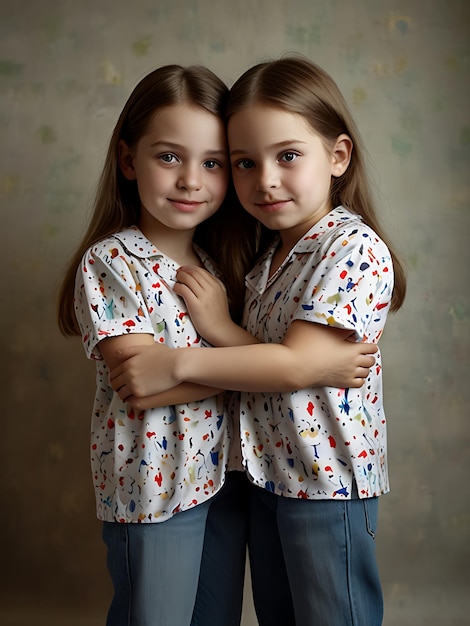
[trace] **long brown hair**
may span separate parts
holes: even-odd
[[[289,55],[280,59],[259,64],[246,71],[234,84],[231,89],[226,111],[227,121],[236,112],[249,106],[256,102],[302,116],[322,139],[328,150],[334,145],[339,135],[346,134],[351,138],[353,145],[351,160],[345,173],[337,178],[332,178],[330,193],[333,206],[343,205],[362,217],[365,223],[370,226],[387,245],[392,257],[395,281],[391,305],[391,311],[397,311],[403,303],[406,292],[406,278],[404,268],[378,221],[365,166],[365,152],[359,132],[340,90],[329,74],[305,57]],[[262,231],[264,227],[258,225],[258,230]]]
[[[128,180],[123,176],[118,163],[119,141],[124,140],[129,147],[133,147],[144,136],[157,109],[183,103],[200,107],[222,118],[228,95],[228,87],[207,68],[200,66],[183,67],[178,65],[167,65],[152,71],[139,82],[130,95],[119,117],[111,137],[103,169],[99,180],[91,219],[87,231],[67,266],[58,300],[58,322],[63,335],[71,336],[80,334],[74,311],[74,290],[76,274],[83,255],[88,248],[104,238],[138,222],[140,215],[140,201],[135,180]],[[245,250],[248,240],[242,224],[246,218],[231,185],[226,197],[218,211],[196,229],[194,240],[217,261],[226,285],[234,318],[238,318],[243,305],[245,264],[234,262],[233,257],[222,244],[226,238],[231,240],[230,250],[237,248],[240,252],[240,259],[248,254]]]

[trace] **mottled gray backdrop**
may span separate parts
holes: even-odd
[[[2,286],[1,324],[3,409],[1,447],[3,475],[2,536],[2,573],[0,621],[6,624],[39,624],[41,614],[49,624],[102,624],[110,593],[89,473],[88,437],[93,388],[93,366],[87,362],[79,340],[63,340],[55,324],[55,300],[63,266],[83,232],[109,137],[118,115],[133,86],[150,70],[167,63],[204,63],[230,83],[251,64],[291,51],[302,52],[329,71],[341,87],[367,142],[382,220],[409,267],[409,292],[404,310],[390,318],[382,341],[392,493],[382,498],[378,548],[386,601],[386,626],[453,625],[468,623],[470,527],[469,486],[469,202],[470,196],[469,43],[470,3],[466,0],[138,0],[44,0],[0,1],[0,175]],[[247,592],[244,626],[255,624],[250,596]]]

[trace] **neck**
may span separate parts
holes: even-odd
[[[200,265],[200,261],[193,247],[193,238],[195,229],[187,230],[177,230],[168,228],[161,224],[155,224],[150,225],[141,220],[138,225],[140,229],[147,239],[158,248],[158,250],[175,261],[179,265]]]

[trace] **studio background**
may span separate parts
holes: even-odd
[[[230,85],[250,65],[292,51],[303,53],[329,71],[342,89],[366,142],[383,225],[399,248],[408,267],[409,289],[404,310],[390,317],[382,342],[392,492],[381,499],[378,551],[386,604],[385,626],[454,626],[468,624],[470,531],[469,480],[469,347],[470,194],[469,45],[470,3],[466,0],[143,0],[42,0],[0,1],[0,177],[2,292],[1,322],[2,348],[2,571],[0,622],[6,626],[102,626],[111,592],[95,509],[89,466],[89,428],[94,386],[94,365],[87,361],[79,339],[64,340],[55,321],[56,297],[64,266],[84,231],[109,138],[120,111],[136,83],[153,68],[170,63],[207,65]],[[247,586],[243,626],[255,626],[250,590]]]

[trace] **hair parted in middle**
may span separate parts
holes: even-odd
[[[330,197],[333,208],[342,205],[360,216],[388,246],[391,253],[394,266],[395,284],[391,307],[392,312],[398,310],[403,302],[406,291],[406,281],[404,269],[379,223],[369,183],[365,161],[366,152],[358,129],[345,100],[337,84],[327,72],[305,57],[298,55],[288,55],[279,59],[260,63],[247,70],[231,87],[225,115],[228,123],[235,113],[256,103],[302,116],[312,129],[321,139],[326,149],[331,152],[340,134],[347,134],[353,142],[353,148],[349,165],[343,175],[331,178]],[[258,238],[262,241],[268,239],[263,234],[263,227],[258,225]]]
[[[179,104],[186,104],[203,109],[223,120],[228,94],[228,87],[210,70],[202,66],[191,66],[167,65],[150,72],[136,86],[122,109],[113,131],[98,184],[90,223],[67,268],[59,297],[58,312],[59,326],[64,335],[78,335],[79,331],[73,308],[74,286],[77,269],[86,250],[97,242],[134,224],[138,224],[141,207],[136,180],[129,180],[122,174],[119,164],[119,146],[122,139],[131,150],[146,133],[155,115],[160,109]],[[250,231],[245,223],[247,216],[240,204],[230,182],[226,198],[217,212],[197,227],[194,239],[216,262],[221,270],[230,300],[233,319],[239,319],[243,307],[244,291],[244,275],[250,262],[253,246],[249,243]]]

